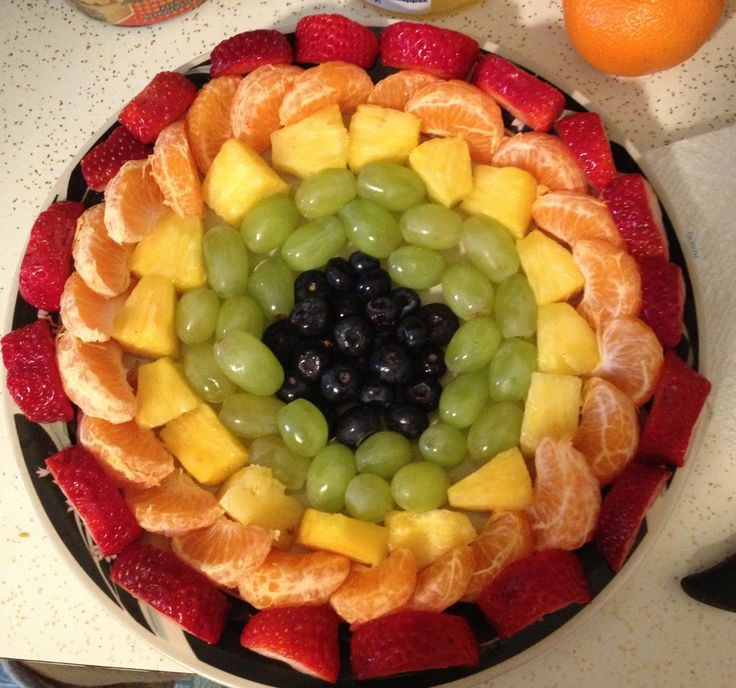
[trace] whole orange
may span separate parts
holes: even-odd
[[[563,0],[565,27],[572,44],[587,62],[601,71],[622,76],[638,76],[668,69],[691,57],[703,44],[714,30],[724,10],[725,0]]]

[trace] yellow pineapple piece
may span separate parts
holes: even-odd
[[[566,301],[583,289],[585,281],[582,273],[577,266],[570,251],[539,230],[534,230],[521,239],[517,240],[516,244],[521,266],[535,295],[536,300],[539,305],[560,301]]]
[[[195,408],[200,404],[200,400],[190,387],[185,377],[182,365],[165,356],[153,362],[141,365],[137,373],[137,403],[136,422],[143,428],[149,429],[162,426],[177,417]]]
[[[421,120],[414,114],[370,104],[363,104],[358,106],[350,121],[349,130],[348,165],[355,173],[368,162],[381,161],[403,164],[409,159],[409,155],[419,142],[420,134]]]
[[[277,193],[282,193],[288,191],[288,185],[255,150],[242,141],[233,138],[226,141],[214,159],[204,179],[202,189],[204,202],[216,213],[229,224],[235,227],[239,227],[245,216],[260,200]]]
[[[176,290],[181,292],[205,285],[207,277],[202,254],[202,242],[204,230],[201,218],[196,216],[180,217],[176,212],[170,212],[157,222],[152,233],[146,236],[135,246],[130,261],[131,272],[138,277],[151,274],[166,277],[172,282]]]
[[[207,403],[201,403],[195,408],[168,422],[160,432],[161,439],[169,450],[199,483],[207,485],[217,485],[248,462],[248,451],[241,443],[221,422],[212,408]]]
[[[600,356],[595,333],[586,320],[569,304],[565,302],[540,305],[538,309],[537,332],[538,367],[539,372],[573,375],[589,375],[600,361]]]
[[[462,137],[445,137],[427,140],[413,149],[409,156],[409,164],[424,181],[429,199],[446,207],[452,207],[465,198],[473,190],[473,173],[468,144]]]
[[[515,167],[494,167],[487,165],[477,165],[474,170],[473,189],[465,197],[461,205],[462,210],[470,214],[483,215],[495,220],[507,228],[516,239],[521,238],[527,233],[531,218],[531,208],[537,196],[537,181],[529,172]]]
[[[177,298],[175,288],[169,279],[156,275],[144,275],[133,289],[116,316],[113,325],[112,336],[127,352],[148,358],[157,358],[163,356],[176,356],[178,352],[178,341],[175,330],[175,311]]]
[[[284,127],[271,134],[272,162],[274,169],[291,174],[303,179],[326,169],[345,169],[348,161],[348,132],[344,125],[339,105],[331,105],[295,123]]]

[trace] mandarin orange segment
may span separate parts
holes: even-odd
[[[420,89],[429,84],[441,80],[438,76],[417,70],[400,70],[378,81],[373,87],[367,99],[368,103],[399,110],[403,110],[406,104]]]
[[[75,271],[70,275],[65,284],[60,301],[60,316],[63,324],[68,331],[75,336],[87,342],[106,341],[111,338],[115,316],[125,301],[126,294],[122,294],[108,298],[90,289],[80,275]]]
[[[451,550],[440,557],[434,562],[418,573],[416,586],[413,594],[408,604],[409,608],[429,611],[440,612],[446,609],[461,599],[475,571],[476,562],[473,550],[470,546],[463,546]]]

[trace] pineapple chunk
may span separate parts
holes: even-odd
[[[536,300],[539,305],[560,301],[566,301],[583,289],[585,280],[583,275],[575,263],[571,252],[551,238],[538,230],[534,230],[522,239],[517,240],[516,244],[522,268],[535,295]]]
[[[220,421],[214,411],[208,404],[202,403],[192,410],[168,422],[161,431],[161,439],[169,450],[200,484],[217,485],[248,462],[248,452],[240,442]]]
[[[230,225],[238,228],[247,214],[260,200],[275,194],[288,191],[288,186],[258,153],[244,142],[233,138],[226,141],[214,159],[205,177],[202,190],[205,203]]]
[[[537,446],[544,437],[559,439],[573,437],[578,426],[582,383],[581,378],[576,376],[534,372],[532,378],[526,401],[522,423],[520,444],[523,454],[528,457],[533,456]]]
[[[429,199],[448,208],[455,205],[466,197],[473,190],[473,178],[472,165],[467,142],[461,137],[447,137],[427,140],[416,147],[409,155],[409,164],[425,183]]]
[[[370,104],[363,104],[358,106],[349,124],[348,166],[356,172],[368,162],[381,161],[403,164],[408,160],[411,152],[419,144],[421,120],[414,114]]]
[[[178,352],[178,341],[175,330],[176,292],[171,280],[157,275],[144,275],[133,289],[114,319],[112,336],[127,352],[149,358],[157,358],[163,356],[176,356]]]
[[[394,511],[384,520],[389,532],[388,544],[390,552],[400,548],[408,548],[414,553],[419,570],[426,567],[445,553],[457,547],[466,545],[478,536],[467,514],[447,509],[434,509],[422,512]]]
[[[600,361],[600,357],[595,333],[586,320],[567,302],[544,304],[538,307],[537,335],[538,367],[539,372],[573,375],[589,375]]]
[[[275,169],[292,174],[303,179],[326,169],[345,169],[348,161],[348,132],[344,125],[339,105],[331,105],[295,123],[284,127],[271,134],[272,164]]]
[[[474,172],[473,188],[461,204],[461,209],[470,214],[483,215],[495,220],[507,228],[516,239],[521,238],[527,233],[531,218],[531,208],[537,196],[537,181],[528,171],[513,167],[494,167],[486,165],[476,165]]]
[[[161,426],[198,406],[200,401],[196,394],[192,391],[184,375],[182,366],[169,358],[165,357],[139,367],[137,375],[137,403],[136,422],[143,428],[149,429]]]
[[[380,525],[363,521],[338,513],[328,513],[309,508],[304,513],[297,538],[297,544],[307,548],[324,550],[341,554],[363,564],[376,565],[388,555],[388,530]]]
[[[451,486],[448,490],[448,501],[451,506],[474,511],[511,510],[522,510],[531,506],[533,499],[533,490],[531,478],[524,458],[518,448],[514,447],[498,454],[480,468]]]
[[[173,211],[159,220],[152,233],[146,236],[136,245],[131,257],[130,266],[131,272],[138,277],[152,274],[169,278],[177,291],[181,292],[205,285],[207,278],[202,253],[203,225],[202,220],[196,216],[181,217]]]

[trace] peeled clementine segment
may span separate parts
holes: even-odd
[[[540,132],[525,132],[506,138],[493,154],[492,164],[498,166],[515,166],[530,172],[537,180],[539,184],[548,187],[551,191],[565,190],[583,193],[587,190],[587,179],[572,153],[563,141],[556,136]]]
[[[574,446],[584,454],[601,486],[609,485],[623,470],[635,454],[639,441],[640,429],[636,408],[630,399],[613,384],[599,377],[591,377],[584,383],[582,394],[581,420],[573,440]]]
[[[283,551],[274,549],[268,555],[262,564],[246,573],[238,582],[239,594],[244,600],[259,609],[271,607],[324,604],[346,579],[350,570],[350,559],[340,554],[318,551],[303,554]]]
[[[440,612],[461,599],[475,570],[476,565],[475,556],[471,547],[466,545],[449,551],[418,573],[416,586],[413,594],[408,604],[408,608]]]
[[[270,550],[273,538],[269,531],[258,526],[241,524],[222,515],[208,526],[173,536],[171,542],[173,550],[178,556],[218,584],[231,588],[237,587],[238,580],[244,576],[252,568],[258,566],[264,561]]]
[[[406,103],[405,110],[419,117],[422,121],[422,133],[440,136],[459,136],[467,141],[472,159],[479,163],[490,163],[495,150],[501,143],[504,133],[504,127],[500,107],[490,96],[471,84],[457,80],[433,82],[418,90]]]
[[[112,340],[104,342],[85,342],[66,331],[57,336],[56,346],[58,366],[64,388],[71,401],[79,407],[84,414],[114,423],[122,423],[133,419],[136,411],[136,397],[128,381],[123,361],[123,352],[120,346]]]
[[[141,525],[146,531],[173,535],[208,526],[224,513],[215,496],[194,482],[185,471],[180,468],[170,473],[159,485],[147,487],[128,486],[124,491],[125,498]]]
[[[423,87],[433,82],[440,81],[440,77],[417,70],[400,70],[376,82],[368,97],[367,102],[389,108],[402,110],[413,95]]]
[[[417,579],[416,559],[410,549],[398,548],[377,564],[371,567],[355,564],[344,582],[330,598],[330,603],[339,616],[351,624],[360,624],[387,614],[406,605],[415,590]]]
[[[529,516],[537,550],[556,549],[573,550],[579,548],[590,539],[597,522],[601,501],[600,485],[585,456],[574,447],[571,439],[557,439],[546,438],[541,441],[536,450],[534,460],[536,475],[534,502],[527,512]]]
[[[76,270],[70,275],[65,284],[60,301],[60,317],[65,327],[70,333],[86,342],[107,341],[111,337],[115,315],[125,302],[126,294],[122,294],[108,298],[90,289]]]

